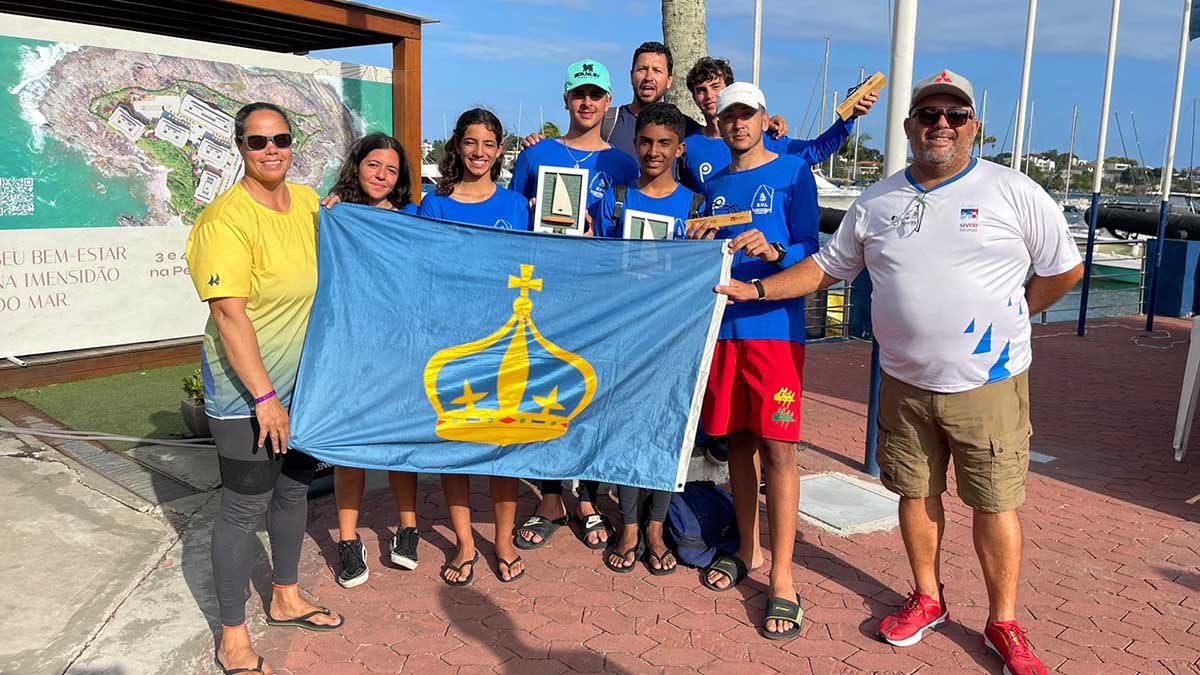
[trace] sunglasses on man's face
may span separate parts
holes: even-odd
[[[944,115],[949,126],[955,128],[961,127],[973,117],[970,108],[946,108],[924,107],[913,110],[912,116],[923,126],[936,126]]]
[[[256,135],[243,136],[242,141],[249,150],[254,151],[260,151],[266,148],[268,143],[272,143],[279,149],[286,149],[290,147],[293,139],[291,133],[283,133],[272,136]]]

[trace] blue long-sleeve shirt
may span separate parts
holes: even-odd
[[[709,138],[701,131],[685,137],[684,169],[679,178],[681,184],[696,192],[703,192],[705,181],[730,165],[731,157],[728,147],[721,138]],[[837,152],[853,131],[855,120],[844,121],[838,118],[827,130],[815,139],[794,139],[787,137],[773,138],[768,135],[764,136],[764,147],[779,154],[795,156],[811,165],[819,164]]]

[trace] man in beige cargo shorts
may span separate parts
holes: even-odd
[[[1015,619],[1023,534],[1016,510],[1024,501],[1030,437],[1028,379],[1031,354],[1029,316],[1055,304],[1082,276],[1080,257],[1061,211],[1043,189],[1023,174],[970,156],[978,129],[971,83],[947,69],[916,84],[905,128],[915,160],[909,169],[870,186],[847,213],[833,239],[813,257],[767,278],[717,288],[736,302],[794,298],[854,277],[865,267],[872,277],[872,321],[884,370],[879,415],[878,458],[883,484],[900,495],[900,526],[916,587],[901,610],[880,622],[880,635],[893,646],[911,646],[949,617],[940,577],[940,548],[945,525],[942,494],[947,488],[947,467],[953,459],[959,496],[973,511],[973,537],[989,595],[989,615],[983,642],[1005,661],[1005,673],[1027,675],[1047,673]]]

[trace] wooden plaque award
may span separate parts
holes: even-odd
[[[882,72],[876,72],[863,83],[853,90],[841,104],[836,108],[836,112],[843,121],[848,121],[853,114],[855,105],[868,94],[880,92],[887,84],[887,78]]]

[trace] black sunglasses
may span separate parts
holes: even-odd
[[[923,107],[914,110],[911,115],[923,126],[935,126],[944,115],[949,126],[953,128],[957,128],[962,126],[974,116],[969,108],[945,108]]]
[[[258,151],[265,149],[269,142],[274,144],[278,149],[285,149],[291,146],[294,137],[289,133],[283,133],[272,136],[254,135],[240,137],[242,141],[249,150]]]

